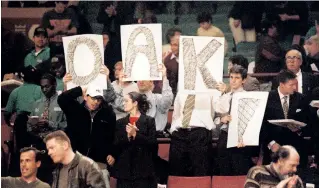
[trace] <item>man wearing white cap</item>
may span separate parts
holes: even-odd
[[[66,91],[61,94],[58,99],[58,103],[65,114],[67,119],[67,126],[66,132],[71,141],[73,150],[77,151],[87,156],[95,161],[104,168],[108,165],[113,165],[115,160],[114,159],[115,151],[113,145],[113,141],[116,122],[116,117],[111,106],[106,102],[103,93],[103,88],[95,85],[89,85],[88,88],[81,86]],[[76,98],[83,96],[84,101],[81,104]]]

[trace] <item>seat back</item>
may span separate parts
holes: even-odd
[[[117,186],[117,179],[116,178],[110,177],[110,188],[116,188]]]
[[[167,188],[211,188],[211,176],[195,177],[191,177],[173,176],[169,176],[167,186]]]
[[[245,183],[246,177],[247,176],[213,176],[212,181],[212,188],[243,188]]]

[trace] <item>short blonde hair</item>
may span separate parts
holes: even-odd
[[[115,63],[114,68],[119,65],[123,66],[123,65],[122,61],[119,61]]]
[[[318,35],[314,35],[310,37],[309,40],[310,41],[315,42],[319,47],[319,36]]]

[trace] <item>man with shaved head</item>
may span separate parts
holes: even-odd
[[[296,174],[299,163],[300,156],[294,147],[288,145],[284,145],[279,148],[274,154],[273,152],[272,160],[271,164],[267,165],[260,166],[256,166],[250,169],[247,176],[244,188],[256,188],[265,187],[288,188],[303,188],[303,184],[302,181]]]

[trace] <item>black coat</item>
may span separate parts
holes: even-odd
[[[126,127],[129,122],[129,115],[117,121],[116,130],[115,141],[115,145],[118,151],[118,153],[116,157],[116,161],[114,165],[113,177],[120,179],[134,180],[135,179],[154,177],[155,173],[153,161],[155,149],[157,145],[155,121],[154,118],[153,118],[143,114],[142,113],[136,124],[139,130],[134,140],[129,141],[127,136]]]
[[[263,162],[267,165],[270,161],[270,152],[267,147],[269,143],[273,140],[280,145],[291,145],[295,147],[299,153],[301,157],[301,166],[306,164],[307,159],[307,154],[304,145],[303,134],[299,135],[295,132],[290,131],[290,129],[271,124],[267,120],[285,119],[283,110],[281,102],[277,89],[269,92],[269,94],[265,112],[264,117],[260,138],[261,138],[261,143],[264,147],[264,158]],[[306,123],[310,122],[308,118],[309,110],[308,103],[304,96],[298,92],[294,92],[289,98],[289,102],[288,119],[292,119]],[[305,127],[300,130],[304,131]]]
[[[302,72],[302,93],[306,96],[309,101],[310,99],[310,97],[313,89],[319,85],[318,81],[312,73]],[[276,77],[272,82],[272,88],[273,90],[277,89],[279,85],[279,82]]]
[[[66,133],[70,138],[73,150],[78,151],[84,155],[85,155],[97,162],[101,162],[106,163],[106,159],[107,155],[114,155],[114,149],[113,145],[114,139],[114,134],[116,123],[116,117],[111,106],[107,105],[106,103],[102,103],[101,107],[96,114],[92,120],[90,113],[83,102],[82,104],[77,101],[78,97],[82,96],[82,91],[81,87],[77,87],[64,92],[58,97],[58,103],[65,114],[67,119],[67,124]]]

